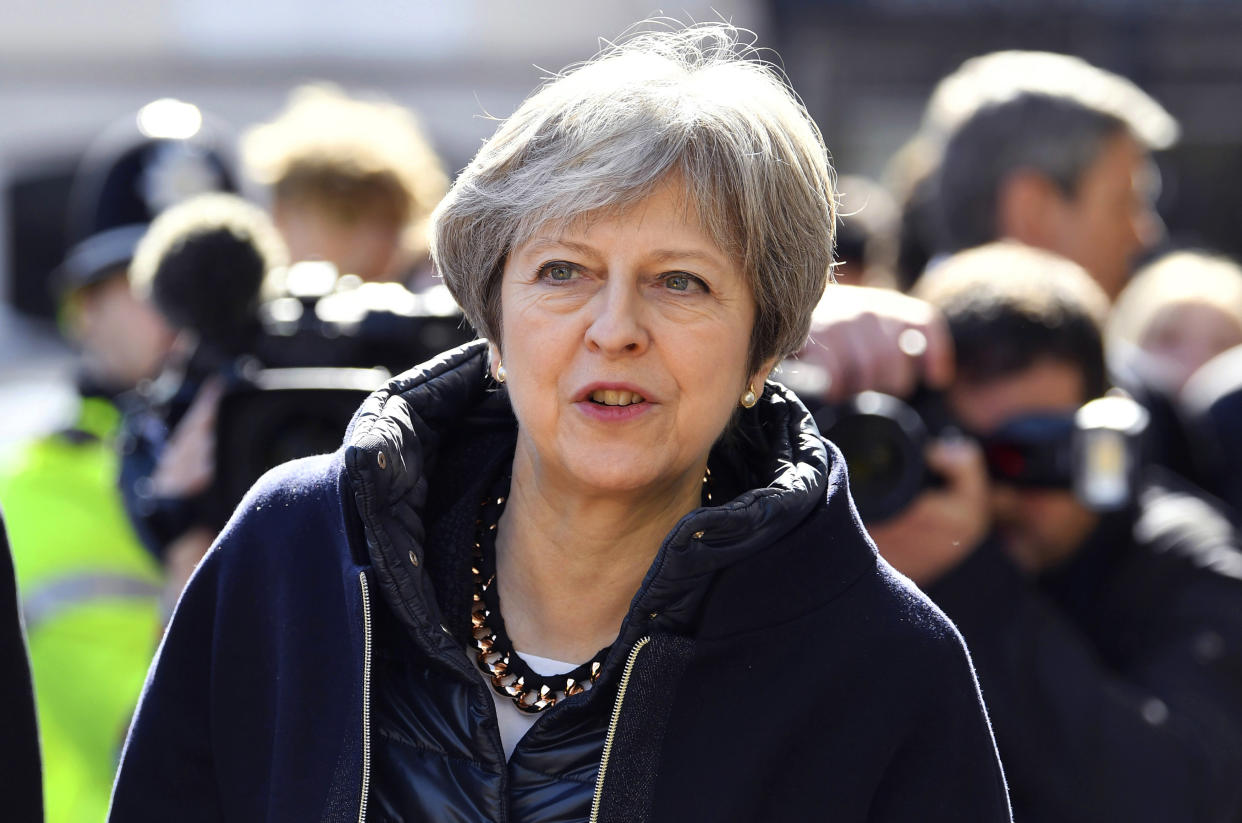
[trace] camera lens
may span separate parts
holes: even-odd
[[[924,487],[927,481],[923,453],[928,437],[928,431],[919,414],[910,406],[896,398],[875,392],[867,392],[857,396],[845,406],[821,411],[817,418],[823,432],[841,451],[848,467],[850,491],[862,518],[871,523],[883,521],[903,510]]]

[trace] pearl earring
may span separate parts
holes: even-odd
[[[507,372],[502,363],[498,365],[496,372],[496,381],[503,384],[507,378]]]
[[[750,386],[745,394],[743,394],[740,400],[740,405],[745,408],[749,409],[755,406],[758,400],[758,398],[752,386]]]

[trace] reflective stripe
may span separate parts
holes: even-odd
[[[139,600],[159,597],[163,587],[148,580],[118,574],[93,573],[61,577],[21,592],[23,613],[28,633],[35,631],[39,625],[71,609],[100,601],[117,600]]]

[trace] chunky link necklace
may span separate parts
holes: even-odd
[[[513,649],[505,631],[495,587],[495,545],[497,525],[505,503],[510,479],[502,476],[482,502],[472,554],[473,595],[471,613],[472,635],[477,665],[497,693],[509,698],[523,712],[538,713],[569,697],[589,690],[597,681],[610,647],[600,650],[591,660],[566,674],[545,676],[535,673]],[[704,473],[702,496],[703,505],[712,505],[710,469]]]
[[[506,499],[505,493],[490,494],[483,502],[472,557],[473,596],[471,622],[477,664],[497,693],[509,698],[522,712],[533,713],[541,712],[567,697],[589,690],[597,680],[610,647],[599,651],[591,661],[566,674],[545,677],[533,672],[513,649],[505,633],[495,589],[495,544],[497,524]],[[508,478],[504,478],[499,488],[508,488]]]

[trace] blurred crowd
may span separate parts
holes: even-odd
[[[1238,539],[1242,422],[1242,267],[1209,249],[1173,247],[1154,207],[1160,180],[1151,156],[1178,140],[1178,123],[1132,82],[1069,55],[1006,51],[970,59],[935,87],[921,125],[878,182],[837,170],[842,214],[835,277],[817,311],[810,343],[775,376],[795,389],[848,462],[855,504],[881,555],[920,586],[960,629],[972,654],[1019,821],[1242,821],[1242,544]],[[22,780],[33,820],[103,821],[125,733],[149,664],[182,588],[252,481],[281,460],[336,448],[360,399],[391,376],[473,337],[433,270],[424,228],[449,179],[412,112],[385,100],[351,96],[331,85],[296,88],[282,111],[236,136],[191,103],[165,98],[123,115],[85,153],[73,187],[66,259],[47,279],[58,300],[60,327],[79,349],[77,419],[0,456],[0,497],[28,644],[43,780]]]

